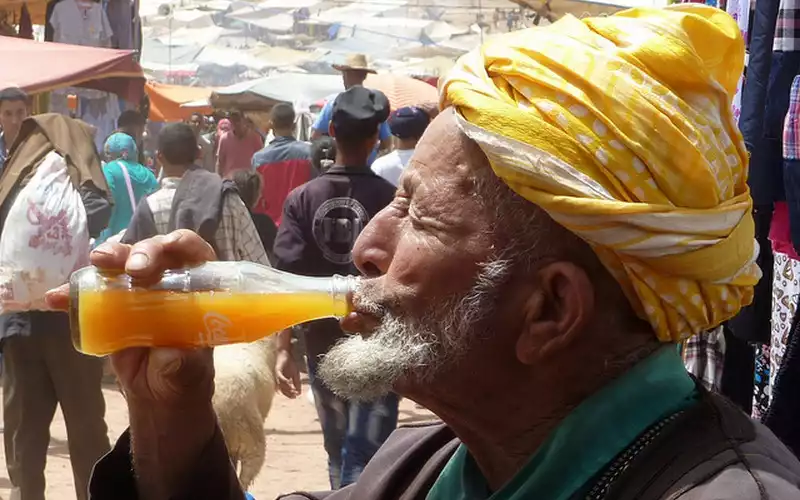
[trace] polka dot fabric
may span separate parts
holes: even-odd
[[[478,50],[462,57],[441,87],[442,106],[455,105],[463,131],[482,147],[495,171],[514,191],[546,210],[551,217],[587,241],[623,287],[639,314],[650,322],[661,341],[678,341],[722,323],[752,301],[753,287],[760,277],[747,179],[747,154],[730,105],[743,69],[744,45],[736,22],[721,10],[697,4],[683,4],[662,9],[631,9],[612,16],[579,20],[569,15],[547,27],[522,30],[495,38]]]

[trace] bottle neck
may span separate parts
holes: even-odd
[[[358,284],[358,278],[354,276],[347,276],[335,275],[328,277],[316,277],[302,276],[271,269],[270,274],[276,276],[280,276],[285,287],[279,293],[293,293],[323,297],[332,300],[332,312],[334,317],[344,317],[351,309],[352,296]],[[260,293],[274,293],[274,288],[270,286],[261,288]]]
[[[197,268],[186,270],[191,275],[190,282],[201,284],[214,283],[215,289],[236,292],[264,294],[294,294],[312,296],[332,301],[332,315],[343,318],[350,310],[351,296],[358,284],[358,278],[353,276],[310,277],[293,274],[250,262],[211,262]]]

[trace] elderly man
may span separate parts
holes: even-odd
[[[393,390],[428,407],[443,419],[442,424],[395,431],[352,486],[329,494],[293,494],[287,499],[683,499],[800,499],[800,464],[770,432],[694,382],[684,371],[674,343],[728,319],[750,300],[758,276],[746,176],[747,154],[729,107],[742,67],[743,43],[735,23],[722,11],[695,4],[662,10],[636,9],[605,18],[564,18],[553,25],[498,37],[462,60],[442,86],[443,104],[453,106],[430,125],[403,177],[396,199],[363,230],[352,254],[366,278],[343,325],[359,333],[331,349],[320,365],[320,375],[334,391],[355,398],[369,398]],[[93,498],[241,498],[210,406],[213,372],[210,352],[134,349],[112,356],[127,393],[132,428],[94,471]],[[135,277],[149,279],[167,267],[213,258],[212,250],[191,233],[179,232],[130,247],[108,245],[94,255],[95,265],[125,269]],[[51,296],[53,305],[65,305],[64,290]]]

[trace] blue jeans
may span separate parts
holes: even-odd
[[[365,403],[348,401],[334,395],[316,376],[317,360],[309,357],[309,379],[322,429],[325,449],[327,453],[330,483],[333,490],[355,483],[368,462],[397,426],[399,397],[393,393],[374,401]]]

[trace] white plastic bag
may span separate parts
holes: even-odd
[[[47,309],[44,299],[45,292],[66,282],[73,271],[88,264],[90,242],[86,212],[79,193],[73,186],[68,175],[67,164],[59,154],[53,151],[46,156],[27,185],[21,189],[9,212],[0,237],[0,313]]]

